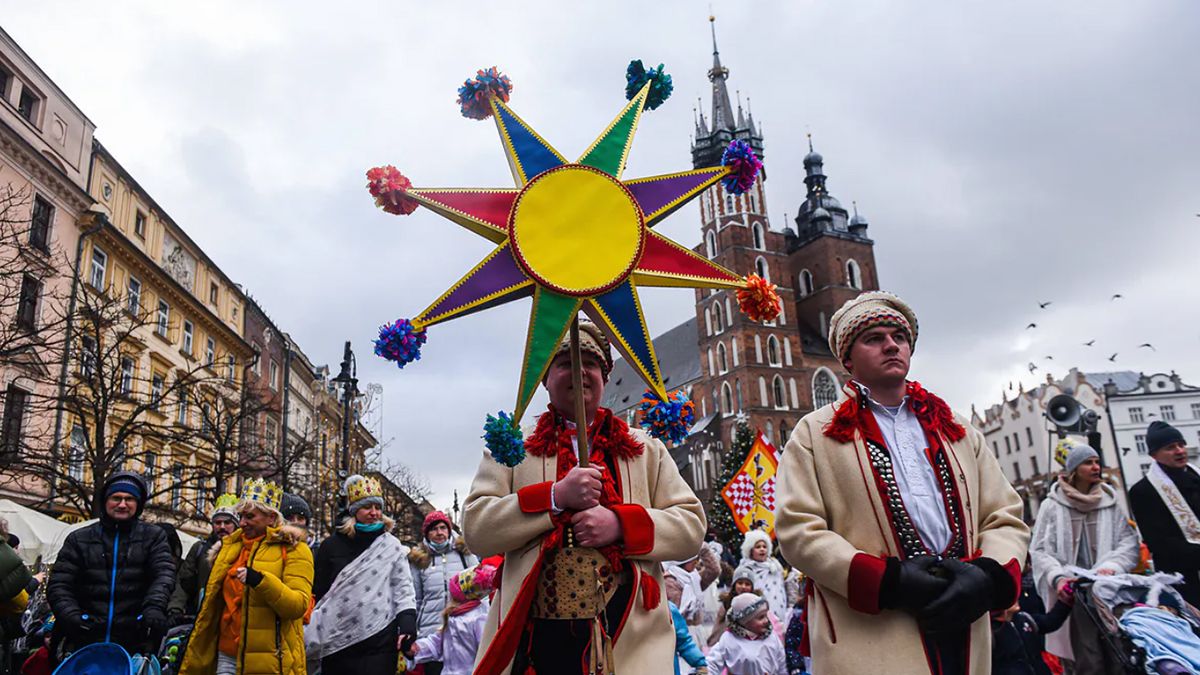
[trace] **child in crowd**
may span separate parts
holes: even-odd
[[[680,659],[684,660],[692,669],[693,675],[707,675],[707,664],[706,659],[690,633],[688,625],[681,612],[674,602],[668,602],[676,637],[675,648],[677,658],[675,664],[675,675],[681,675]]]
[[[488,563],[481,563],[452,576],[448,584],[450,597],[443,615],[443,626],[439,631],[416,641],[412,649],[417,664],[433,661],[443,662],[442,675],[471,675],[487,617],[488,607],[486,599],[497,580],[498,568]]]
[[[724,667],[730,675],[787,675],[787,667],[783,646],[779,638],[772,630],[767,599],[755,594],[744,593],[733,598],[727,617],[727,629],[707,658],[711,672],[720,673]]]
[[[715,646],[726,629],[726,617],[732,601],[736,596],[745,593],[752,593],[759,594],[754,587],[753,576],[747,568],[739,567],[733,574],[730,592],[720,595],[721,605],[718,611],[715,623],[707,642],[709,648]]]

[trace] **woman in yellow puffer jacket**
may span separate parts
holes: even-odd
[[[306,544],[303,530],[284,524],[271,490],[256,486],[257,480],[249,483],[237,510],[241,527],[213,547],[215,557],[203,600],[179,675],[304,675],[306,671],[303,632],[303,622],[312,602],[313,557]]]

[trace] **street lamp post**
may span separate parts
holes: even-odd
[[[1115,429],[1115,425],[1110,407],[1110,399],[1118,395],[1119,391],[1117,384],[1110,378],[1103,386],[1105,411],[1107,417],[1113,441],[1115,454],[1121,479],[1123,489],[1126,495],[1126,503],[1128,503],[1128,486],[1124,469],[1124,464],[1122,450],[1119,444]]]
[[[339,476],[342,481],[349,476],[350,466],[350,459],[349,448],[351,432],[351,402],[358,394],[356,371],[356,362],[350,341],[346,341],[344,347],[344,354],[339,373],[332,381],[342,387],[343,426],[342,431],[343,438]]]

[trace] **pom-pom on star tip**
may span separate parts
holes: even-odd
[[[370,168],[366,173],[368,180],[367,187],[377,206],[386,212],[396,215],[409,215],[420,205],[417,200],[408,195],[408,191],[412,186],[411,181],[391,165]]]
[[[375,354],[396,363],[399,368],[404,368],[407,364],[420,359],[420,351],[427,339],[425,328],[418,328],[408,319],[398,319],[393,323],[380,327],[379,336],[374,343],[374,350]]]
[[[490,100],[494,98],[502,102],[508,102],[513,85],[510,79],[499,71],[496,66],[479,70],[474,78],[468,78],[458,90],[458,102],[462,115],[470,119],[483,120],[493,115]]]
[[[744,194],[753,186],[762,167],[762,163],[753,150],[746,142],[739,140],[734,140],[727,147],[722,156],[721,164],[730,168],[730,173],[721,181],[726,192],[736,195]]]
[[[666,402],[655,393],[648,389],[644,394],[639,408],[642,414],[640,424],[650,435],[658,439],[678,444],[686,438],[695,419],[695,405],[681,389],[668,394]]]
[[[525,457],[525,452],[523,444],[523,437],[512,416],[500,410],[495,417],[488,413],[484,426],[484,433],[482,437],[493,459],[504,466],[514,467],[521,463]]]
[[[737,291],[737,298],[740,310],[752,321],[762,322],[773,321],[779,316],[782,306],[782,301],[776,289],[776,285],[769,282],[756,274],[751,274],[746,279],[745,286]]]
[[[649,81],[651,85],[644,106],[645,110],[654,110],[667,100],[673,92],[673,84],[671,76],[663,71],[664,65],[660,63],[657,67],[647,70],[640,59],[631,61],[627,68],[626,75],[626,99],[631,101]]]

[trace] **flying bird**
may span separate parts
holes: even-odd
[[[1037,327],[1037,323],[1029,323],[1026,327],[1027,330],[1032,329]]]
[[[1046,360],[1053,360],[1053,357],[1049,355],[1048,355],[1043,358]]]
[[[1152,344],[1148,343],[1143,343],[1139,345],[1138,344],[1138,348],[1149,348],[1153,351],[1157,351],[1155,347]]]
[[[1114,300],[1118,299],[1123,298],[1123,295],[1118,293],[1119,294],[1113,294],[1110,300]]]
[[[1029,372],[1031,373],[1035,372],[1038,368],[1036,364],[1032,362],[1031,361],[1028,365]]]
[[[1107,359],[1111,362],[1115,362],[1116,356],[1117,358],[1118,353],[1114,353]]]
[[[1095,339],[1092,339],[1082,344],[1084,345],[1082,346],[1089,346],[1089,347],[1094,345]]]
[[[1047,301],[1045,302],[1039,302],[1038,305],[1040,309],[1043,309],[1052,304],[1052,301]]]

